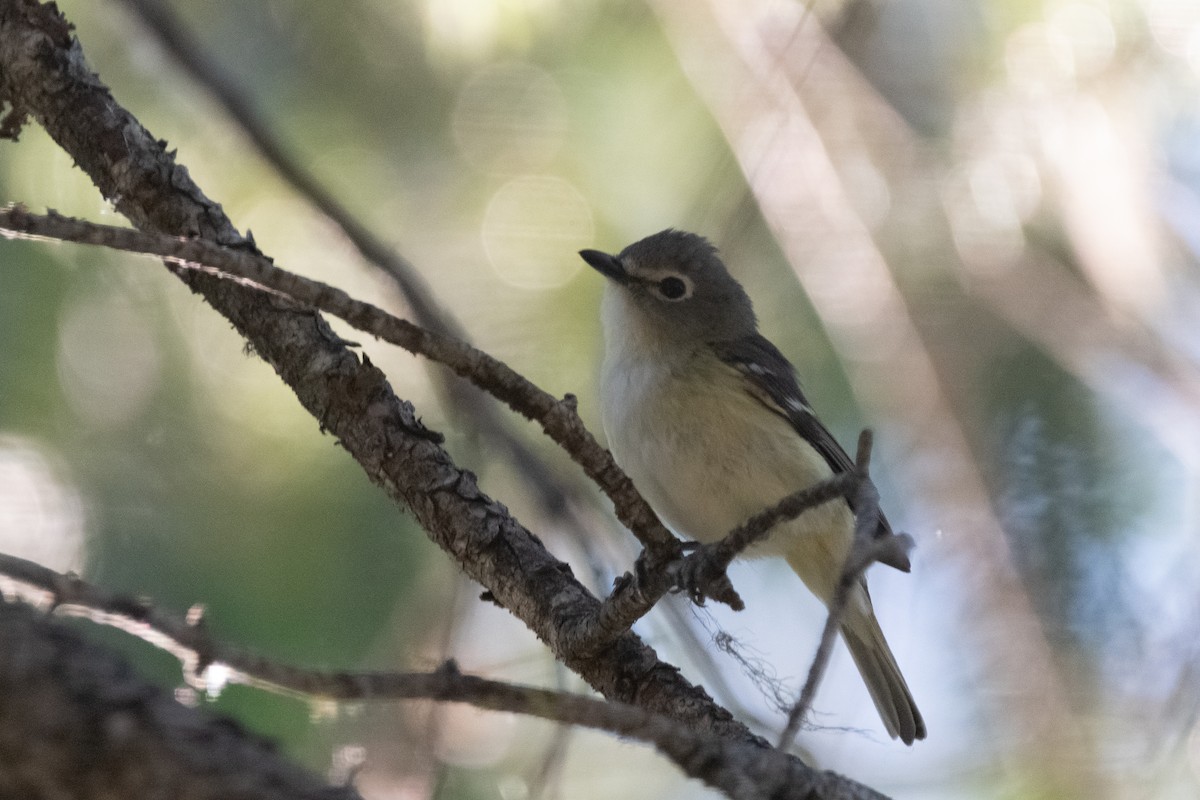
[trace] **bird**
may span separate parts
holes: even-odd
[[[725,266],[716,248],[704,236],[671,228],[634,242],[616,255],[588,248],[579,252],[583,260],[606,279],[600,309],[606,351],[600,373],[601,422],[614,458],[663,522],[679,536],[703,543],[718,541],[746,519],[798,490],[855,467],[851,459],[815,414],[801,390],[795,369],[779,349],[760,333],[750,297]],[[839,629],[888,734],[909,745],[927,735],[924,721],[876,618],[864,574],[851,588]],[[827,606],[831,603],[853,540],[855,517],[849,501],[840,499],[808,510],[747,551],[746,557],[782,557],[810,591]],[[902,551],[883,556],[884,563],[909,572],[908,556]],[[891,535],[890,525],[881,513],[877,536]]]

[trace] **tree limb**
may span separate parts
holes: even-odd
[[[403,296],[417,325],[465,342],[470,341],[463,326],[437,299],[413,263],[375,234],[329,191],[299,158],[294,157],[229,71],[209,57],[168,4],[159,0],[121,0],[157,39],[160,45],[192,79],[206,89],[274,171],[342,232],[364,260],[388,276]],[[438,371],[433,380],[455,424],[478,431],[508,454],[540,502],[543,512],[563,521],[562,528],[575,536],[576,542],[587,551],[589,543],[580,513],[573,513],[571,500],[580,497],[582,488],[566,481],[529,445],[505,426],[495,406]]]
[[[601,605],[572,577],[569,567],[551,556],[534,536],[476,486],[474,475],[458,468],[438,443],[440,436],[422,426],[412,406],[396,397],[380,371],[348,350],[318,314],[287,299],[198,270],[176,268],[174,274],[230,320],[258,354],[273,367],[323,428],[334,434],[372,480],[414,515],[430,537],[552,649],[556,656],[607,697],[628,702],[736,744],[739,763],[735,770],[775,756],[766,745],[652,651],[633,632],[625,632],[604,649],[581,654],[566,647],[563,632],[573,630],[580,619],[596,615]],[[0,133],[15,139],[26,116],[33,116],[90,177],[102,193],[140,229],[205,240],[257,255],[253,241],[239,234],[217,203],[207,198],[169,152],[122,107],[88,67],[70,25],[54,6],[30,0],[0,0],[0,101],[12,107],[0,123]],[[789,785],[808,786],[812,796],[862,796],[863,788],[834,775],[816,773],[796,759],[788,759]],[[713,752],[699,748],[693,765],[713,764]],[[733,797],[763,796],[750,783]]]
[[[651,744],[684,771],[735,798],[807,799],[823,780],[819,774],[797,770],[797,762],[782,751],[764,750],[748,743],[725,740],[632,705],[497,681],[460,673],[451,661],[432,673],[356,672],[327,672],[299,669],[247,653],[214,639],[201,622],[160,611],[148,603],[114,595],[73,576],[64,575],[17,557],[0,554],[0,573],[19,585],[14,593],[27,596],[30,589],[45,596],[57,610],[121,628],[175,654],[192,680],[208,669],[227,665],[232,671],[229,681],[335,700],[388,700],[421,699],[465,703],[483,709],[509,712],[596,729]]]
[[[145,683],[125,662],[98,645],[85,641],[78,633],[28,607],[0,601],[0,796],[36,798],[112,798],[186,797],[192,800],[361,800],[353,787],[333,787],[282,757],[271,743],[242,729],[235,721],[181,705],[167,692]]]
[[[572,398],[557,400],[496,359],[452,337],[428,331],[347,294],[344,290],[285,271],[262,256],[223,248],[200,239],[184,239],[97,224],[52,213],[43,217],[17,207],[0,210],[0,234],[103,246],[117,250],[156,256],[184,268],[203,270],[275,292],[291,300],[338,317],[359,330],[444,365],[543,427],[544,431],[571,456],[627,516],[636,516],[643,501],[609,455],[590,435],[575,412]],[[699,548],[679,565],[643,564],[637,575],[620,582],[591,625],[572,636],[582,648],[602,646],[637,621],[669,590],[681,582],[697,603],[708,597],[727,603],[737,611],[744,607],[725,574],[732,559],[768,536],[774,527],[826,502],[859,493],[861,483],[869,480],[870,435],[865,430],[860,441],[858,471],[843,473],[796,492],[751,517],[718,542]],[[679,553],[675,539],[659,540],[659,530],[651,529],[654,536],[640,535],[652,553]],[[909,546],[912,540],[892,536],[880,547]]]
[[[323,428],[332,433],[375,483],[411,512],[432,540],[453,557],[468,575],[485,586],[497,602],[519,618],[568,666],[605,696],[640,705],[737,740],[762,742],[699,688],[690,684],[633,633],[624,634],[602,651],[582,655],[565,648],[562,633],[598,611],[599,603],[506,509],[479,490],[472,474],[458,468],[418,419],[412,406],[396,397],[381,372],[348,350],[319,315],[284,299],[195,270],[176,269],[177,276],[232,322],[261,358],[271,365]],[[11,105],[4,129],[15,136],[25,115],[32,115],[75,160],[108,199],[140,229],[208,240],[255,253],[253,243],[238,233],[219,206],[203,194],[169,152],[122,107],[88,67],[68,24],[55,7],[30,0],[0,0],[0,100]]]

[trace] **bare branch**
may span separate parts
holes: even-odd
[[[844,563],[834,596],[829,605],[827,617],[817,649],[799,698],[789,713],[788,720],[778,744],[779,749],[789,749],[807,713],[826,669],[851,591],[866,569],[875,562],[885,559],[898,548],[903,548],[905,556],[914,543],[908,534],[896,534],[880,538],[876,538],[880,515],[878,491],[869,477],[869,466],[872,444],[872,433],[866,429],[860,436],[856,456],[856,467],[853,473],[845,473],[854,477],[852,506],[856,509],[854,538]]]
[[[333,700],[387,700],[420,699],[465,703],[484,709],[522,714],[558,722],[592,728],[652,744],[691,777],[697,778],[735,798],[807,798],[822,778],[810,772],[797,775],[796,761],[785,754],[723,739],[633,705],[508,683],[462,674],[451,661],[432,673],[353,672],[325,672],[299,669],[245,653],[211,637],[204,626],[156,609],[150,604],[113,595],[76,577],[61,574],[16,557],[0,554],[0,574],[9,577],[8,590],[27,595],[17,582],[47,596],[56,610],[118,627],[172,652],[192,674],[222,665],[231,668],[230,681]]]
[[[583,655],[564,646],[578,621],[598,613],[600,604],[572,576],[568,567],[548,553],[539,541],[501,506],[477,488],[474,476],[458,468],[438,443],[439,436],[422,426],[412,406],[398,399],[380,371],[348,350],[318,314],[277,295],[195,269],[175,269],[175,274],[234,324],[256,353],[272,366],[314,418],[357,460],[371,480],[412,513],[430,537],[551,648],[559,659],[606,696],[676,719],[692,729],[732,742],[742,778],[734,797],[789,796],[846,797],[872,794],[837,775],[815,772],[796,759],[776,762],[777,755],[698,688],[691,685],[631,632],[623,633],[604,648]],[[89,176],[101,192],[140,229],[224,244],[257,256],[253,242],[240,234],[215,201],[208,199],[166,147],[120,105],[86,63],[80,44],[70,34],[71,26],[54,5],[28,0],[0,0],[0,101],[11,105],[0,131],[14,138],[26,116],[35,118]],[[746,777],[758,763],[786,764],[786,782],[758,784]],[[679,757],[696,759],[700,771],[714,760],[706,742]]]
[[[717,596],[723,582],[727,582],[726,571],[731,561],[752,545],[766,539],[777,525],[793,520],[808,510],[841,497],[849,497],[861,480],[853,473],[842,473],[788,495],[776,504],[754,515],[717,542],[704,545],[688,556],[679,568],[680,582],[696,602],[701,602],[705,596]],[[741,610],[740,598],[738,604],[732,606],[737,610]]]
[[[210,92],[231,119],[278,174],[342,232],[363,258],[389,276],[403,295],[416,322],[424,328],[464,341],[470,341],[463,326],[437,299],[413,263],[371,231],[308,170],[302,160],[293,157],[256,108],[251,97],[237,85],[235,77],[210,58],[167,3],[156,0],[123,0],[188,75]],[[507,451],[549,515],[570,519],[565,529],[576,534],[582,522],[563,499],[581,493],[561,479],[533,449],[507,428],[494,406],[456,384],[443,373],[436,373],[435,381],[456,424],[473,427]],[[576,540],[586,548],[589,540],[580,533]]]
[[[764,744],[670,665],[663,664],[638,636],[628,631],[598,652],[583,654],[568,649],[571,629],[598,610],[599,602],[574,579],[569,567],[548,553],[540,541],[477,486],[473,475],[458,468],[409,405],[397,398],[380,371],[348,350],[320,316],[285,299],[197,270],[177,269],[177,276],[231,321],[257,354],[273,367],[315,419],[357,460],[369,478],[414,515],[429,537],[551,648],[556,656],[605,696],[643,705],[730,738]],[[12,106],[4,131],[14,136],[27,115],[35,118],[116,205],[138,228],[213,241],[255,253],[254,245],[236,230],[217,203],[206,197],[165,146],[120,105],[86,63],[81,46],[54,5],[27,0],[0,0],[0,101]]]
[[[202,239],[189,239],[98,224],[54,214],[40,216],[16,207],[0,210],[0,230],[11,236],[29,236],[105,247],[129,252],[156,256],[186,269],[245,279],[252,287],[269,289],[289,299],[340,318],[357,329],[446,366],[529,419],[539,423],[550,438],[562,447],[613,502],[619,517],[649,550],[667,561],[679,554],[679,542],[668,532],[606,450],[599,445],[576,413],[574,398],[556,399],[497,359],[453,337],[422,328],[366,302],[356,300],[341,289],[283,270],[261,255],[225,248]]]

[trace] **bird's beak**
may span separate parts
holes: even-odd
[[[618,257],[596,250],[587,249],[579,251],[579,255],[592,267],[606,277],[620,284],[627,284],[631,277]]]

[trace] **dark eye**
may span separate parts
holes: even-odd
[[[659,281],[658,285],[658,289],[661,296],[668,300],[677,300],[683,298],[687,291],[687,285],[680,277],[670,276]]]

